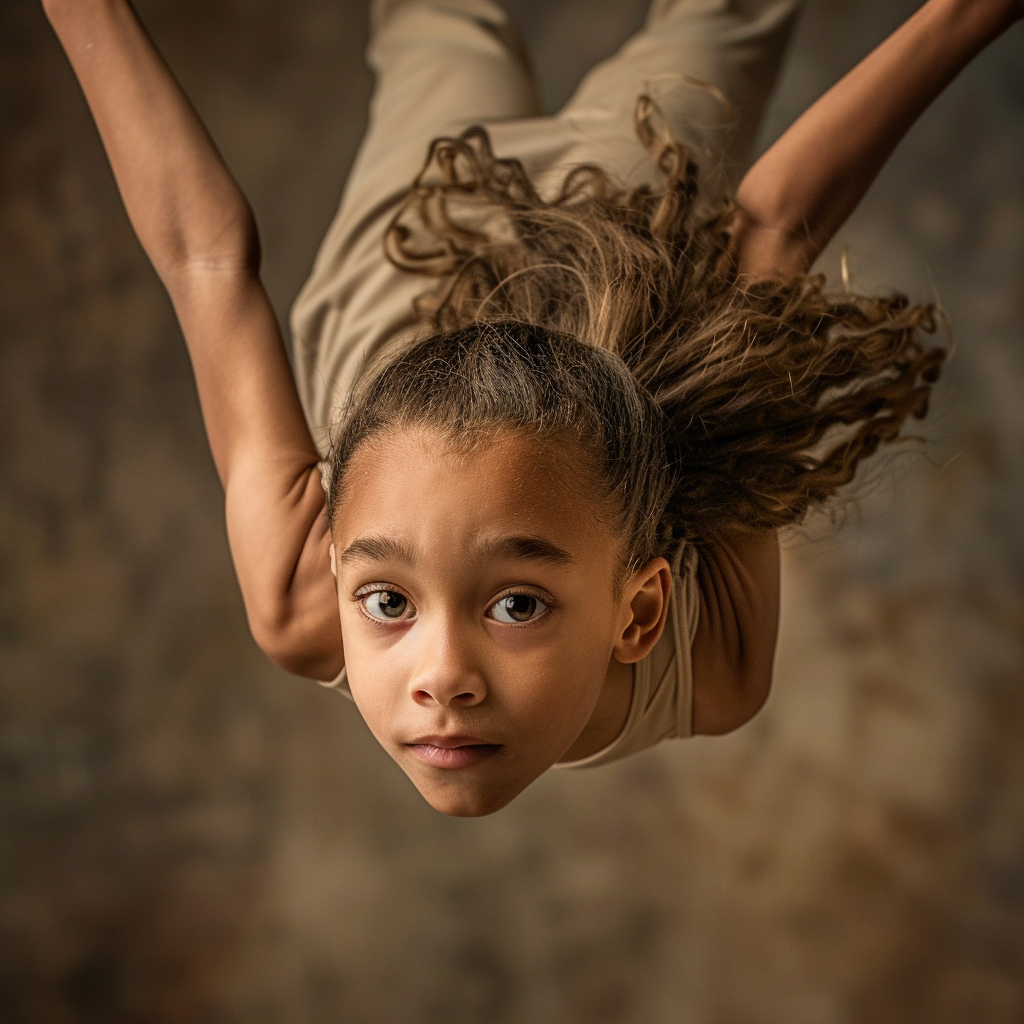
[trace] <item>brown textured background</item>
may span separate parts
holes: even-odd
[[[1024,72],[1024,30],[1018,28],[973,65],[916,128],[822,264],[832,274],[845,244],[859,288],[901,287],[948,308],[955,353],[926,431],[929,445],[871,472],[840,511],[843,530],[819,522],[788,541],[777,686],[764,713],[732,737],[667,746],[607,770],[546,776],[501,814],[475,822],[443,819],[421,801],[343,700],[272,669],[250,642],[226,549],[218,494],[184,351],[166,300],[130,231],[77,86],[34,0],[3,0],[0,20],[0,1022],[147,1022],[545,1024],[1009,1024],[1024,1021]],[[362,62],[366,17],[360,0],[139,0],[140,9],[253,201],[264,236],[267,284],[281,314],[302,282],[359,140],[370,83]],[[766,142],[914,7],[913,0],[811,0],[765,132]],[[589,63],[610,52],[643,17],[639,0],[518,0],[511,5],[534,49],[549,107],[561,102]]]

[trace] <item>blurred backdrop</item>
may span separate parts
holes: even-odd
[[[34,0],[3,0],[0,20],[0,1021],[99,1022],[622,1024],[1009,1024],[1024,1021],[1024,64],[1024,29],[1016,29],[970,67],[912,133],[820,266],[834,278],[845,246],[857,289],[900,289],[945,305],[954,352],[921,447],[885,459],[834,509],[838,522],[817,521],[787,539],[782,634],[774,692],[764,713],[731,737],[669,745],[607,769],[546,776],[504,811],[485,820],[447,820],[429,809],[374,742],[347,701],[270,667],[249,638],[225,543],[220,497],[185,355],[168,303],[131,232],[76,83]],[[253,201],[263,234],[268,287],[282,318],[308,270],[362,132],[371,81],[362,60],[367,20],[362,0],[138,0],[138,7]],[[764,145],[915,7],[914,0],[810,0],[764,133]],[[517,0],[510,4],[535,55],[547,107],[557,108],[590,64],[613,51],[643,18],[641,0]]]

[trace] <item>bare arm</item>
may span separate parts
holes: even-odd
[[[133,226],[170,295],[189,348],[212,453],[225,490],[229,542],[254,636],[274,660],[293,671],[323,679],[334,677],[343,663],[337,606],[327,553],[329,541],[315,450],[304,419],[274,314],[259,277],[259,243],[253,214],[206,131],[126,0],[43,0],[46,13],[68,55],[93,114]]]
[[[862,198],[889,156],[913,123],[969,61],[1024,14],[1022,0],[929,0],[906,22],[811,107],[783,135],[748,172],[737,191],[738,216],[734,227],[734,242],[741,272],[755,276],[784,277],[805,272]]]
[[[928,105],[979,51],[1024,15],[1022,0],[929,0],[907,22],[812,106],[747,173],[738,190],[733,239],[740,272],[754,276],[784,278],[805,272],[858,203],[899,141]],[[694,732],[712,734],[727,732],[744,723],[758,711],[769,694],[779,614],[779,560],[776,534],[722,533],[701,545],[699,567],[700,614],[692,651],[694,679]]]

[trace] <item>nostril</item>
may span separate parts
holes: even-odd
[[[474,706],[482,699],[482,692],[473,688],[453,693],[442,686],[437,689],[420,687],[411,690],[410,694],[413,701],[423,706],[436,705],[440,707]]]

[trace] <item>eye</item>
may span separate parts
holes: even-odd
[[[406,596],[397,591],[383,589],[373,591],[360,597],[360,604],[368,616],[378,621],[394,621],[409,617],[407,613],[411,607],[409,600]]]
[[[549,606],[542,600],[534,595],[522,593],[513,593],[502,597],[491,606],[488,611],[489,615],[497,621],[510,624],[522,624],[533,620],[547,611]]]

